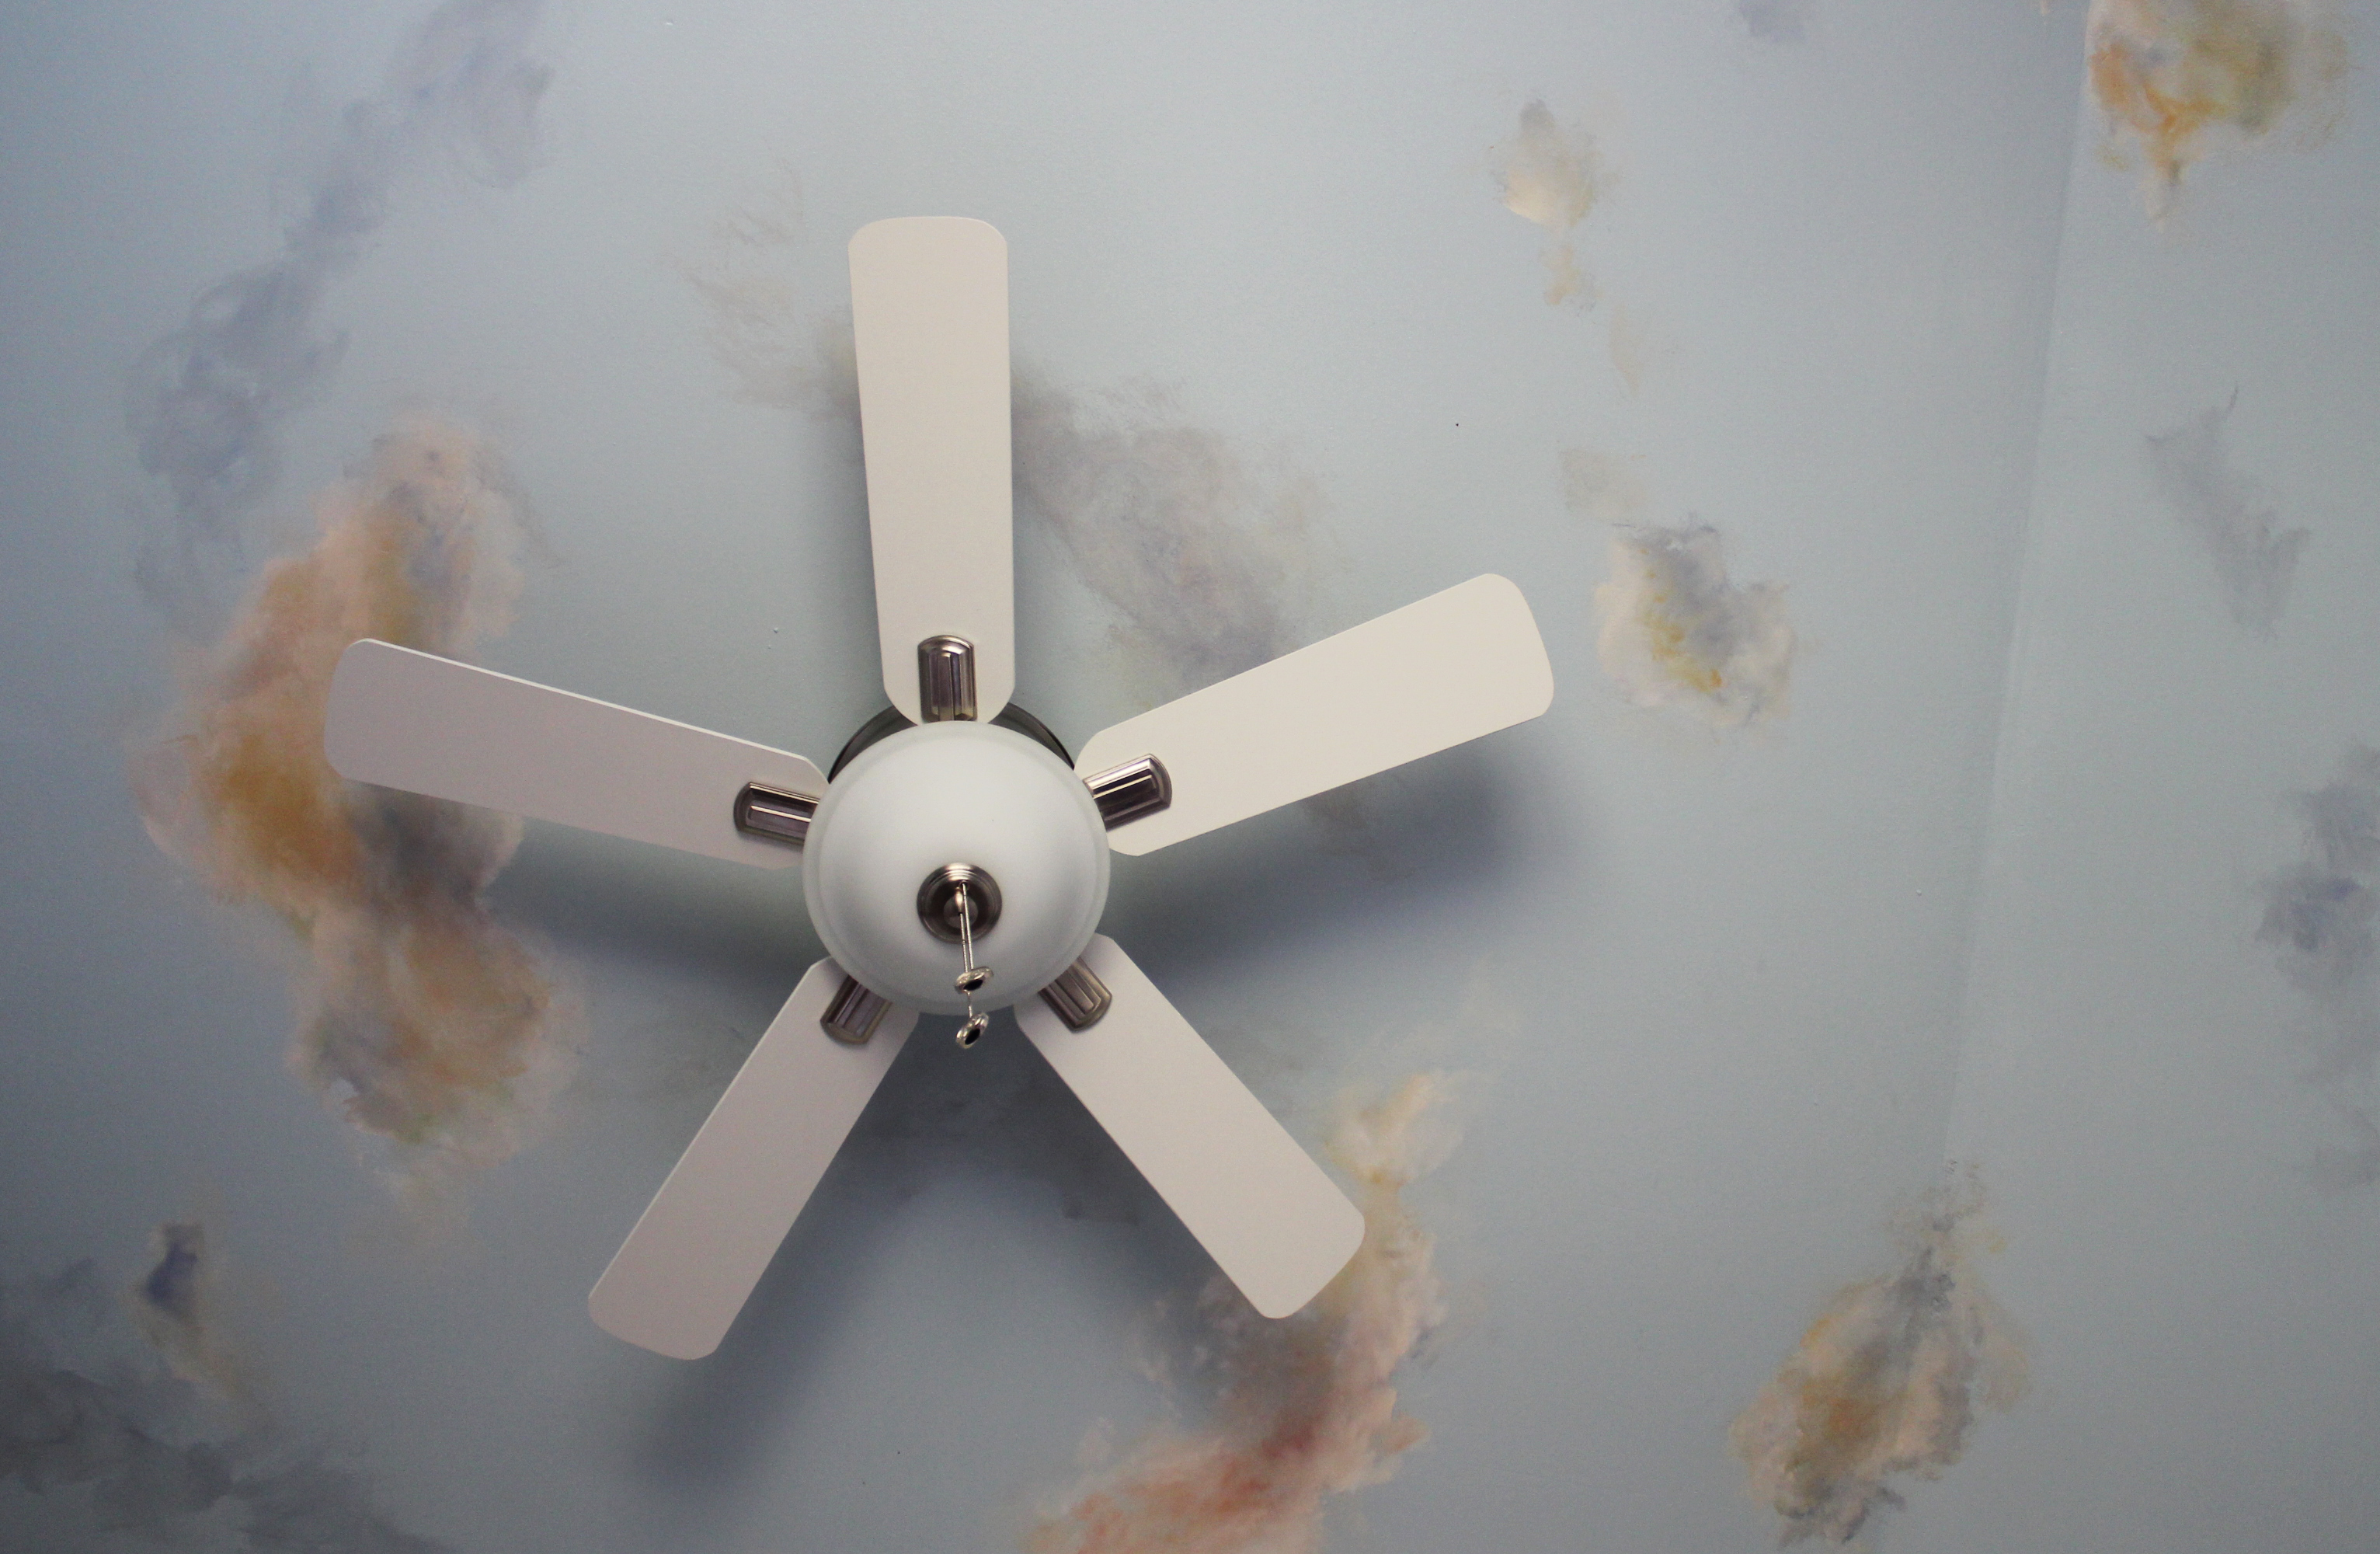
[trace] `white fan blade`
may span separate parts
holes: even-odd
[[[1525,598],[1511,581],[1490,573],[1474,579],[1094,734],[1075,765],[1086,777],[1153,754],[1171,777],[1171,807],[1119,826],[1109,834],[1115,851],[1139,855],[1541,716],[1551,704],[1550,665]]]
[[[972,643],[977,718],[987,722],[1005,706],[1014,687],[1007,245],[998,230],[978,220],[930,217],[879,221],[858,230],[849,244],[855,339],[882,671],[892,704],[913,722],[922,722],[918,644],[934,636],[953,635]]]
[[[1113,996],[1107,1013],[1086,1030],[1072,1031],[1038,994],[1014,1006],[1026,1034],[1256,1309],[1268,1317],[1284,1317],[1305,1305],[1348,1263],[1365,1237],[1363,1216],[1112,940],[1095,936],[1081,959]]]
[[[735,801],[749,782],[818,798],[827,791],[824,775],[800,756],[369,638],[348,645],[334,668],[323,741],[329,765],[345,777],[768,868],[797,864],[799,849],[746,835],[735,826]]]
[[[868,1040],[856,1046],[829,1036],[820,1022],[845,977],[834,961],[822,959],[806,973],[596,1284],[588,1303],[594,1323],[617,1338],[672,1358],[700,1359],[717,1347],[916,1024],[917,1011],[891,1005]]]

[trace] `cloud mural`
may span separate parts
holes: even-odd
[[[126,1304],[137,1330],[176,1379],[203,1386],[227,1400],[248,1401],[255,1389],[250,1365],[224,1317],[225,1299],[220,1260],[208,1254],[206,1230],[201,1221],[190,1220],[161,1224],[152,1235],[153,1263],[149,1272],[125,1293]]]
[[[2354,1144],[2318,1149],[2312,1168],[2318,1181],[2338,1189],[2380,1182],[2380,1125],[2375,1125],[2371,1090],[2380,1052],[2380,751],[2358,745],[2348,750],[2330,782],[2290,798],[2303,829],[2302,857],[2265,881],[2265,910],[2256,937],[2276,949],[2282,971],[2313,1006],[2313,1066],[2309,1077],[2337,1109]]]
[[[390,198],[405,175],[432,153],[446,150],[488,181],[510,184],[529,170],[536,144],[535,112],[551,73],[525,52],[540,0],[447,0],[399,43],[379,94],[346,104],[318,145],[295,149],[309,171],[278,257],[224,279],[199,296],[183,325],[158,340],[138,362],[127,412],[142,468],[164,482],[172,500],[171,523],[146,547],[139,565],[143,591],[184,630],[196,633],[216,626],[246,568],[237,522],[276,478],[282,425],[325,386],[344,350],[344,336],[320,329],[316,318],[326,286],[356,264],[385,218]]]
[[[191,1347],[228,1352],[237,1344],[219,1328],[220,1314],[194,1296],[220,1282],[202,1226],[175,1222],[158,1228],[156,1263],[115,1302],[89,1259],[53,1276],[0,1284],[0,1482],[67,1503],[59,1515],[85,1523],[94,1538],[132,1534],[146,1547],[240,1551],[244,1554],[445,1554],[447,1546],[406,1531],[382,1509],[362,1474],[259,1414],[249,1396],[225,1393],[212,1377],[187,1374]]]
[[[1280,1323],[1262,1319],[1220,1278],[1201,1293],[1179,1345],[1186,1376],[1213,1387],[1211,1401],[1198,1425],[1162,1426],[1069,1489],[1040,1515],[1025,1542],[1031,1554],[1307,1554],[1320,1546],[1322,1516],[1332,1499],[1392,1476],[1402,1455],[1427,1438],[1426,1426],[1399,1409],[1394,1376],[1448,1314],[1431,1240],[1403,1198],[1407,1188],[1443,1163],[1458,1138],[1444,1111],[1453,1083],[1447,1074],[1414,1074],[1373,1103],[1352,1108],[1331,1137],[1329,1155],[1351,1181],[1366,1221],[1366,1240],[1350,1266],[1305,1310]]]
[[[1785,609],[1785,588],[1776,583],[1736,584],[1729,578],[1721,535],[1706,524],[1676,527],[1635,526],[1621,529],[1611,541],[1609,580],[1596,589],[1599,658],[1609,677],[1632,704],[1649,708],[1677,706],[1718,727],[1736,727],[1783,714],[1797,641]]]
[[[1981,1410],[2011,1408],[2025,1389],[2028,1367],[2021,1337],[1983,1285],[1976,1262],[1984,1194],[1973,1172],[1954,1172],[1920,1200],[1901,1224],[1902,1259],[1896,1271],[1850,1286],[1833,1298],[1767,1387],[1733,1422],[1730,1442],[1748,1471],[1749,1487],[1781,1520],[1780,1544],[1815,1538],[1847,1544],[1882,1510],[1905,1503],[1891,1480],[1937,1478],[1962,1455]]]
[[[1541,99],[1524,106],[1514,137],[1496,147],[1492,157],[1501,202],[1507,209],[1543,228],[1553,239],[1543,254],[1548,275],[1545,296],[1548,304],[1590,305],[1596,290],[1578,256],[1574,234],[1609,185],[1610,175],[1593,138],[1583,128],[1562,125]]]
[[[1154,706],[1313,641],[1310,612],[1333,560],[1320,520],[1324,504],[1318,483],[1281,451],[1257,451],[1185,412],[1170,391],[1145,384],[1083,393],[1021,368],[1013,387],[1013,459],[1020,522],[1045,524],[1081,581],[1113,611],[1123,667],[1138,699]],[[803,232],[798,180],[783,165],[750,198],[719,220],[702,254],[683,267],[703,308],[705,335],[743,399],[853,421],[858,416],[849,311],[806,309],[792,263]]]
[[[419,1204],[458,1166],[500,1158],[516,1146],[561,1040],[553,992],[523,947],[490,921],[480,896],[516,842],[517,828],[495,817],[346,786],[322,761],[322,699],[337,652],[357,636],[378,635],[440,653],[460,653],[503,624],[516,589],[517,519],[492,452],[460,429],[423,419],[383,439],[357,478],[321,497],[321,537],[309,554],[254,569],[242,524],[277,478],[285,424],[328,385],[346,342],[319,321],[327,287],[360,262],[405,177],[439,156],[498,186],[517,181],[535,161],[537,111],[551,72],[527,52],[540,0],[447,0],[399,40],[378,92],[323,116],[318,132],[288,152],[299,173],[298,199],[276,257],[216,283],[136,363],[126,412],[142,468],[164,483],[171,513],[138,558],[140,585],[184,639],[180,704],[162,741],[135,758],[135,796],[151,834],[226,900],[268,906],[306,947],[297,983],[302,1011],[292,1067],[369,1135],[391,1144],[396,1181]]]
[[[519,822],[484,811],[345,781],[322,756],[323,711],[337,655],[352,641],[370,636],[457,657],[507,624],[518,584],[519,515],[500,462],[489,446],[456,424],[423,418],[382,438],[356,474],[318,500],[319,537],[310,550],[267,566],[221,642],[184,664],[182,697],[164,737],[136,760],[135,792],[149,833],[225,901],[266,907],[294,933],[304,952],[295,975],[301,1009],[290,1065],[306,1083],[375,1141],[407,1202],[426,1207],[463,1171],[505,1158],[522,1144],[569,1063],[577,1040],[565,1004],[526,946],[495,921],[483,895],[519,841]]]
[[[2205,548],[2214,563],[2229,614],[2241,626],[2270,635],[2285,609],[2299,558],[2311,536],[2306,529],[2278,529],[2277,513],[2254,481],[2231,467],[2225,426],[2236,404],[2235,399],[2203,411],[2168,432],[2147,436],[2146,450],[2154,486],[2182,527]]]
[[[1252,456],[1228,436],[1190,418],[1161,388],[1137,387],[1078,396],[1028,373],[1015,387],[1015,477],[1026,517],[1047,523],[1085,584],[1115,611],[1126,665],[1143,699],[1154,704],[1252,667],[1312,641],[1307,614],[1326,569],[1319,487],[1285,457]]]
[[[713,223],[706,240],[677,264],[701,308],[703,336],[713,356],[732,376],[736,398],[749,403],[797,410],[857,422],[856,376],[848,306],[819,316],[808,304],[795,264],[807,233],[799,174],[783,160]]]
[[[2109,153],[2121,164],[2137,158],[2143,169],[2143,200],[2151,216],[2161,221],[2175,208],[2186,171],[2206,155],[2214,139],[2252,144],[2290,121],[2316,135],[2325,128],[2329,104],[2348,65],[2347,46],[2325,0],[2092,0],[2085,31],[2091,89],[2109,125]]]

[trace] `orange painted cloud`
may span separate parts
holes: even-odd
[[[2348,67],[2347,45],[2322,0],[2093,0],[2086,27],[2091,87],[2109,123],[2112,152],[2122,161],[2136,153],[2143,166],[2143,199],[2152,216],[2161,219],[2174,207],[2186,169],[2206,155],[2212,137],[2257,141],[2293,117],[2316,133],[2324,127],[2322,109]]]
[[[1973,1174],[1961,1173],[1927,1193],[1902,1227],[1903,1261],[1895,1272],[1853,1285],[1836,1294],[1773,1380],[1732,1425],[1730,1444],[1748,1470],[1750,1489],[1781,1518],[1780,1544],[1816,1538],[1849,1543],[1879,1510],[1904,1503],[1890,1480],[1936,1478],[1961,1457],[1980,1408],[2006,1410],[2022,1396],[2027,1382],[2027,1364],[2019,1335],[1980,1281],[1974,1245],[1984,1195]]]
[[[1413,1075],[1378,1103],[1353,1111],[1335,1132],[1329,1153],[1352,1182],[1366,1220],[1366,1238],[1351,1266],[1305,1310],[1280,1323],[1261,1318],[1220,1279],[1210,1284],[1198,1300],[1199,1343],[1218,1387],[1208,1420],[1198,1428],[1161,1428],[1110,1466],[1094,1472],[1038,1521],[1025,1543],[1031,1554],[1309,1554],[1320,1546],[1322,1517],[1330,1499],[1392,1477],[1402,1455],[1427,1438],[1426,1426],[1399,1410],[1394,1374],[1447,1314],[1432,1242],[1402,1198],[1406,1188],[1441,1163],[1456,1140],[1441,1111],[1451,1083],[1443,1074]]]
[[[265,906],[290,928],[305,952],[295,976],[301,1013],[289,1061],[298,1075],[361,1131],[389,1146],[399,1186],[417,1195],[468,1168],[505,1158],[518,1147],[573,1046],[552,985],[527,948],[495,921],[482,896],[518,843],[517,820],[346,781],[330,770],[322,752],[324,708],[332,671],[344,646],[367,635],[456,656],[506,623],[516,591],[517,518],[493,450],[460,427],[422,420],[381,439],[359,471],[318,499],[319,538],[309,552],[268,565],[221,642],[185,665],[182,702],[164,740],[136,761],[136,794],[150,834],[227,901]]]

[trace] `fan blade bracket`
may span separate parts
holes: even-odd
[[[828,1035],[848,1046],[865,1046],[881,1024],[887,1012],[895,1006],[846,973],[819,1021],[820,1026]]]
[[[941,634],[923,639],[917,646],[920,722],[975,721],[978,716],[977,685],[974,644],[962,636]]]
[[[739,833],[796,848],[803,847],[820,800],[816,797],[757,782],[747,783],[735,801],[734,820]]]
[[[1079,958],[1038,995],[1070,1032],[1081,1032],[1098,1024],[1112,1006],[1113,994],[1084,960]]]
[[[1084,777],[1107,829],[1111,830],[1171,807],[1173,794],[1171,777],[1162,762],[1152,753]]]

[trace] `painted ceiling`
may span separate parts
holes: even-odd
[[[625,6],[590,0],[0,7],[0,798],[11,818],[0,893],[0,1544],[27,1549],[1258,1551],[1863,1547],[2126,1551],[2364,1548],[2379,1522],[2380,1285],[2380,143],[2369,0],[1598,0],[1469,6]],[[322,696],[339,649],[375,635],[826,760],[880,706],[844,245],[868,220],[929,213],[991,221],[1011,252],[1020,700],[1073,748],[1102,727],[1482,572],[1521,585],[1554,663],[1545,718],[1115,868],[1104,925],[1365,1210],[1365,1249],[1308,1310],[1257,1317],[1005,1018],[971,1051],[921,1027],[718,1353],[681,1364],[621,1345],[587,1321],[586,1291],[804,968],[820,956],[795,879],[343,782],[321,760]]]

